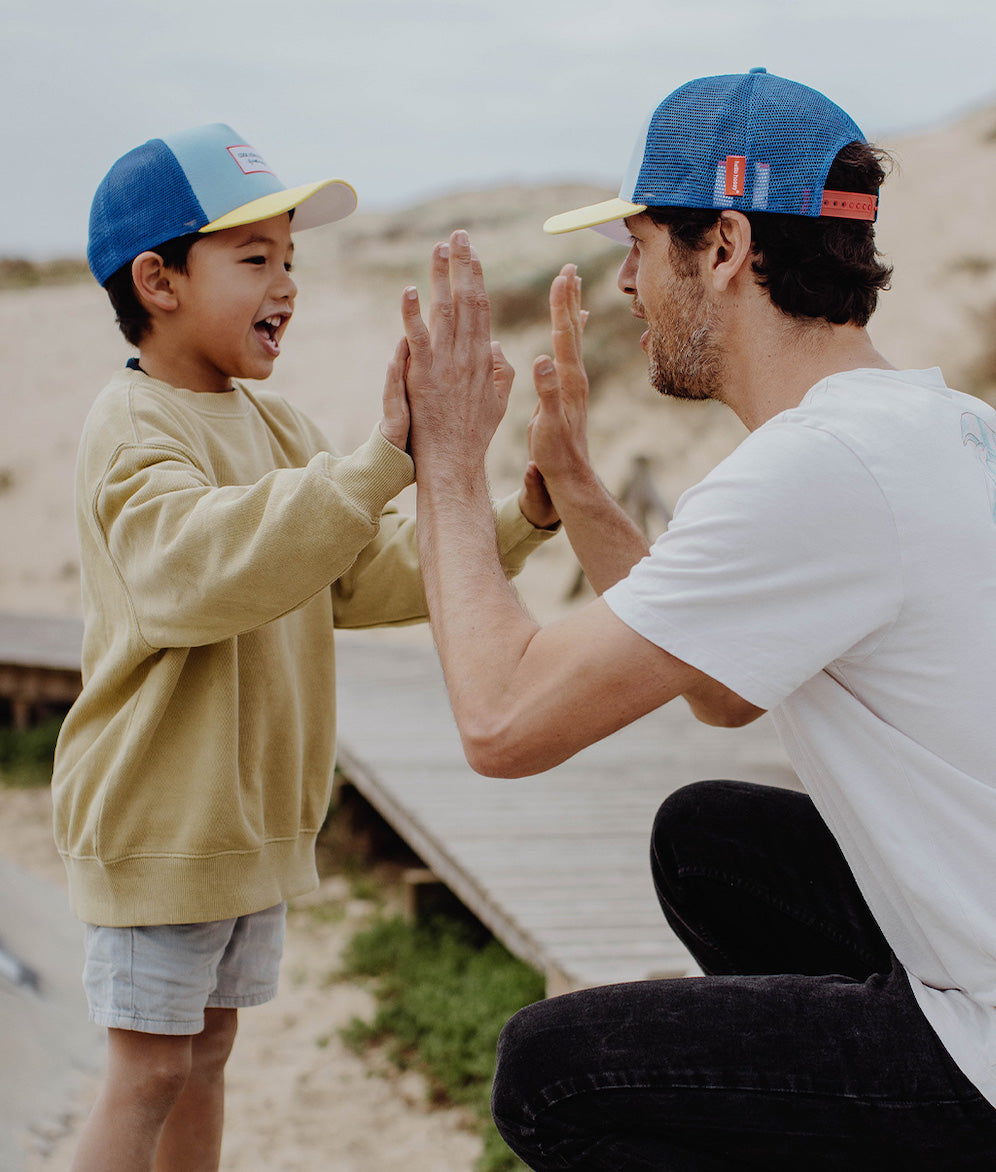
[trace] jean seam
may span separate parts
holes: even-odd
[[[684,866],[676,864],[676,874],[681,881],[687,878],[710,879],[750,894],[764,901],[771,907],[797,922],[820,932],[830,941],[849,948],[866,960],[874,962],[877,957],[829,922],[801,911],[797,907],[774,895],[769,887],[715,869],[698,866]]]
[[[616,1091],[663,1090],[682,1092],[776,1096],[868,1104],[877,1108],[918,1109],[937,1107],[952,1107],[963,1108],[977,1101],[973,1098],[963,1098],[956,1096],[940,1096],[919,1099],[899,1098],[867,1092],[859,1094],[821,1089],[808,1090],[774,1086],[739,1085],[732,1083],[713,1085],[692,1081],[687,1082],[670,1077],[618,1080],[604,1082],[589,1077],[588,1083],[580,1087],[561,1082],[551,1084],[538,1093],[543,1104],[537,1112],[525,1104],[525,1111],[531,1122],[536,1123],[541,1114],[556,1107],[567,1100],[584,1094]],[[607,1072],[600,1072],[604,1078]],[[980,1093],[978,1101],[983,1101]]]

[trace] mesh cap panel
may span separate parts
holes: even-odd
[[[746,74],[705,78],[688,83],[663,100],[649,120],[642,160],[632,190],[621,190],[620,197],[646,206],[725,207],[818,216],[827,172],[840,149],[853,141],[864,141],[861,131],[847,114],[819,92],[760,70]],[[731,193],[727,178],[728,159],[743,169]]]
[[[184,172],[173,154],[161,139],[153,139],[123,156],[103,180],[95,195],[91,208],[88,253],[88,259],[95,278],[102,284],[122,266],[144,251],[177,237],[196,231],[209,222]],[[142,199],[134,198],[135,187],[141,187]]]

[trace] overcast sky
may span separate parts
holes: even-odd
[[[358,190],[362,209],[396,208],[431,195],[507,181],[592,180],[617,188],[643,117],[666,93],[693,77],[761,66],[824,91],[847,110],[871,138],[885,139],[938,124],[996,98],[996,2],[985,0],[655,0],[639,5],[572,0],[265,0],[1,0],[0,87],[4,111],[0,255],[50,256],[83,253],[91,194],[115,158],[149,138],[208,121],[226,121],[261,152],[286,185],[334,176],[348,179]]]

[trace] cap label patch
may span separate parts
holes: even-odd
[[[250,174],[264,172],[274,174],[261,155],[250,146],[244,144],[231,146],[227,148],[232,157],[244,174]]]
[[[746,168],[746,158],[742,156],[731,156],[726,157],[725,168],[725,196],[730,197],[738,197],[744,194]]]

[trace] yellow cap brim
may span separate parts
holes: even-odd
[[[357,195],[351,185],[341,180],[333,179],[286,189],[263,196],[239,207],[200,228],[200,233],[209,233],[257,222],[297,209],[292,224],[293,231],[302,230],[334,222],[350,215],[357,207]]]
[[[604,202],[580,208],[550,217],[543,225],[543,230],[550,234],[561,234],[581,229],[594,227],[641,213],[646,210],[646,205],[635,204],[620,198],[615,198]]]

